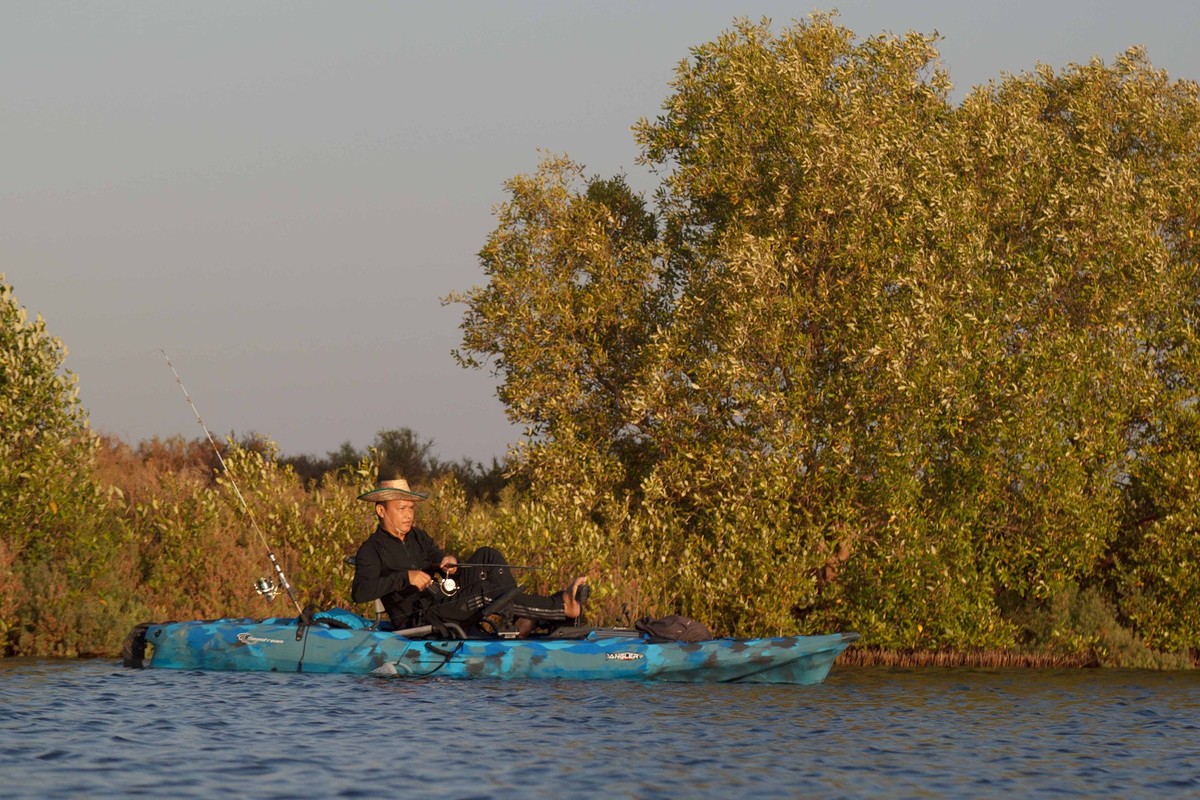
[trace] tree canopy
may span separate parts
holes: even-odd
[[[644,165],[660,178],[652,208],[620,178],[594,178],[568,156],[547,156],[533,174],[513,177],[480,260],[488,282],[456,298],[466,305],[460,363],[494,368],[509,416],[529,431],[516,465],[558,523],[630,569],[675,570],[672,603],[726,629],[792,630],[800,625],[854,627],[879,644],[1008,646],[1025,634],[1028,615],[1060,598],[1095,589],[1125,624],[1160,648],[1198,647],[1200,572],[1196,563],[1197,388],[1197,227],[1200,221],[1200,97],[1194,82],[1169,80],[1139,49],[1058,69],[1042,66],[974,88],[956,105],[932,35],[858,37],[823,14],[774,33],[768,22],[742,22],[680,63],[660,115],[634,126]]]
[[[74,376],[61,368],[67,351],[61,341],[49,335],[40,314],[31,321],[26,310],[18,303],[12,288],[0,273],[0,506],[6,510],[0,520],[4,540],[17,554],[29,543],[43,537],[58,517],[58,508],[76,495],[74,488],[87,481],[90,469],[91,442],[86,430],[86,416],[79,403]]]
[[[67,350],[59,339],[49,335],[40,315],[31,320],[0,273],[0,656],[21,641],[32,637],[47,596],[62,597],[78,590],[89,580],[67,580],[63,568],[84,574],[94,568],[98,554],[111,548],[97,539],[95,523],[101,500],[92,472],[96,441],[78,399],[74,376],[62,368]]]

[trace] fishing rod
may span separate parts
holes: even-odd
[[[294,604],[298,612],[304,615],[296,596],[266,538],[259,527],[253,513],[244,498],[225,462],[219,449],[211,433],[205,424],[198,410],[169,357],[164,349],[160,349],[176,379],[216,455],[219,463],[259,538],[266,549],[270,561],[278,578],[280,585]],[[267,576],[256,580],[255,589],[270,603],[280,590]]]

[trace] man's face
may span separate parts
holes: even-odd
[[[381,527],[390,534],[402,540],[413,527],[415,516],[415,501],[406,499],[395,499],[376,504],[376,511],[381,521]]]

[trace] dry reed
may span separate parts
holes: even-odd
[[[1073,668],[1098,667],[1100,663],[1093,657],[1047,653],[1023,652],[996,650],[969,650],[965,651],[945,650],[924,651],[908,650],[886,650],[878,648],[863,648],[853,647],[844,652],[838,659],[839,665],[856,666],[910,667],[953,667],[986,668],[1016,667],[1031,668]]]

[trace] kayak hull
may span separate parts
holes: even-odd
[[[583,638],[484,639],[443,640],[411,639],[386,631],[297,624],[295,619],[280,618],[261,620],[239,619],[144,624],[135,628],[126,644],[125,664],[134,667],[230,671],[264,671],[361,674],[408,677],[531,679],[638,680],[685,682],[736,682],[815,684],[825,679],[837,656],[858,636],[854,633],[750,639],[717,639],[693,643],[651,641],[636,631],[605,629],[590,630]]]

